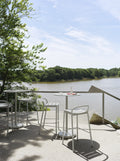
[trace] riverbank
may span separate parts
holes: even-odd
[[[40,82],[36,81],[33,81],[32,84],[40,84],[38,83],[42,84],[46,83],[50,84],[57,83],[69,83],[74,82],[87,81],[101,80],[104,79],[110,79],[114,78],[112,79],[116,78],[120,78],[119,76],[113,76],[115,77],[111,76],[112,77],[104,77],[91,79],[89,78],[75,79],[63,80],[65,79],[53,81],[38,81]]]

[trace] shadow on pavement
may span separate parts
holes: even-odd
[[[74,140],[75,148],[75,154],[76,154],[85,159],[85,160],[89,160],[99,156],[102,156],[103,154],[104,161],[108,159],[108,156],[99,150],[100,146],[99,143],[98,143],[95,141],[93,141],[93,146],[91,145],[91,141],[87,139],[81,139],[77,140]],[[69,142],[68,143],[68,148],[72,150],[72,141],[71,141]]]

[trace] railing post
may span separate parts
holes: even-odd
[[[66,112],[66,132],[68,132],[68,114]],[[68,109],[68,96],[66,96],[66,107],[64,108]]]
[[[102,122],[104,125],[104,116],[105,112],[104,105],[104,93],[102,93]]]

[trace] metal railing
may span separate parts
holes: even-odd
[[[101,89],[94,86],[91,86],[89,90],[87,91],[72,91],[75,93],[101,93],[102,95],[102,121],[104,125],[105,113],[105,94],[110,96],[111,97],[120,101],[120,98],[117,97]],[[65,91],[61,90],[63,91],[34,91],[32,92],[39,93],[60,93],[60,92],[64,93],[68,93],[71,91]]]
[[[120,101],[120,98],[117,97],[105,91],[94,86],[91,86],[90,90],[89,88],[89,93],[102,93],[102,121],[104,124],[105,114],[105,94],[111,97]]]

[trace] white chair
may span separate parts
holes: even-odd
[[[72,109],[66,109],[64,110],[63,121],[63,133],[62,140],[62,144],[64,144],[64,140],[65,130],[65,118],[66,114],[72,115],[71,116],[71,121],[72,135],[72,147],[73,153],[75,148],[74,147],[74,136],[75,136],[73,132],[74,127],[72,126],[74,126],[73,121],[73,116],[76,116],[76,126],[77,124],[76,131],[77,129],[76,133],[77,132],[76,136],[77,134],[77,141],[78,139],[78,115],[87,114],[88,123],[90,136],[91,142],[93,144],[92,140],[92,136],[91,131],[89,120],[89,112],[88,114],[89,106],[87,105],[83,105],[81,106],[77,106]]]
[[[49,101],[45,98],[42,99],[42,104],[43,106],[41,120],[40,127],[43,126],[43,128],[46,122],[47,116],[46,118],[47,114],[48,108],[55,108],[55,133],[57,134],[59,127],[59,104],[57,103],[51,102],[47,102]]]
[[[5,100],[0,100],[0,109],[6,109],[6,113],[7,123],[7,134],[8,136],[9,128],[9,120],[10,122],[9,117],[9,109],[11,109],[11,113],[13,112],[13,108],[12,104]],[[13,118],[12,113],[11,116],[11,128],[13,128]]]
[[[26,114],[27,116],[26,125],[28,125],[28,121],[29,109],[28,105],[34,102],[36,104],[36,108],[37,106],[37,98],[30,97],[26,98],[28,97],[18,97],[19,105],[19,114],[21,110],[21,103],[26,103]],[[39,125],[39,119],[38,112],[38,108],[35,109],[37,109],[37,119]]]

